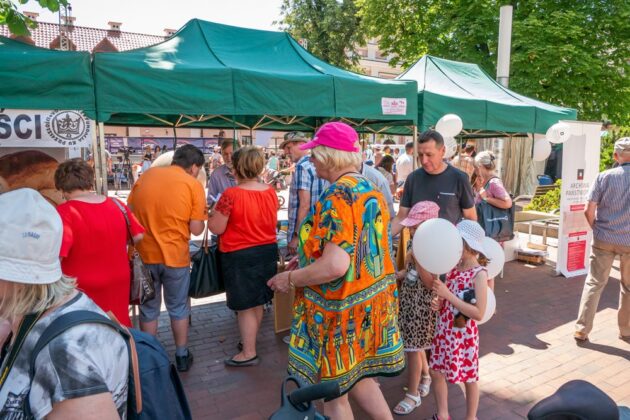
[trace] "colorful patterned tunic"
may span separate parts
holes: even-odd
[[[296,290],[289,356],[289,372],[313,383],[320,381],[338,381],[343,394],[351,389],[354,384],[365,377],[398,375],[404,368],[403,344],[398,327],[398,294],[391,255],[390,217],[384,197],[371,182],[357,174],[342,176],[323,193],[313,211],[301,225],[299,237],[300,266],[304,267],[321,257],[325,245],[330,242],[339,246],[350,255],[350,267],[343,277],[321,285],[307,287]]]

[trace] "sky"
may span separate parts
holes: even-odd
[[[282,0],[104,0],[69,0],[72,7],[72,16],[76,17],[75,25],[102,28],[108,28],[107,22],[112,21],[122,23],[121,30],[125,31],[159,35],[164,35],[164,28],[179,29],[190,19],[195,18],[226,24],[257,29],[272,30],[279,30],[272,22],[279,19]],[[35,0],[30,0],[28,3],[19,7],[20,11],[30,11],[40,13],[38,20],[44,22],[58,22],[58,15],[41,8]]]

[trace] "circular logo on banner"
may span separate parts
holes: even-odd
[[[75,146],[83,141],[89,133],[89,121],[83,113],[76,111],[68,111],[64,110],[51,112],[46,119],[45,126],[48,133],[51,138],[63,146]]]

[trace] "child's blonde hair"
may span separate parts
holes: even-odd
[[[478,251],[471,248],[466,242],[467,241],[463,241],[464,243],[464,250],[477,256],[477,259],[480,265],[486,267],[490,261],[484,254]]]

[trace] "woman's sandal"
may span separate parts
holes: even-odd
[[[398,403],[396,407],[393,410],[394,413],[398,415],[406,415],[410,414],[413,410],[421,405],[421,397],[409,393],[405,393],[405,398],[412,400],[414,403],[413,405],[409,403],[404,399]]]
[[[225,365],[231,367],[242,367],[255,366],[259,364],[260,363],[260,359],[257,355],[252,358],[247,360],[240,361],[232,359],[234,358],[229,359],[225,359],[224,362]]]
[[[430,393],[430,388],[432,381],[431,376],[429,375],[422,375],[421,384],[420,382],[419,388],[420,396],[424,398],[425,397]]]

